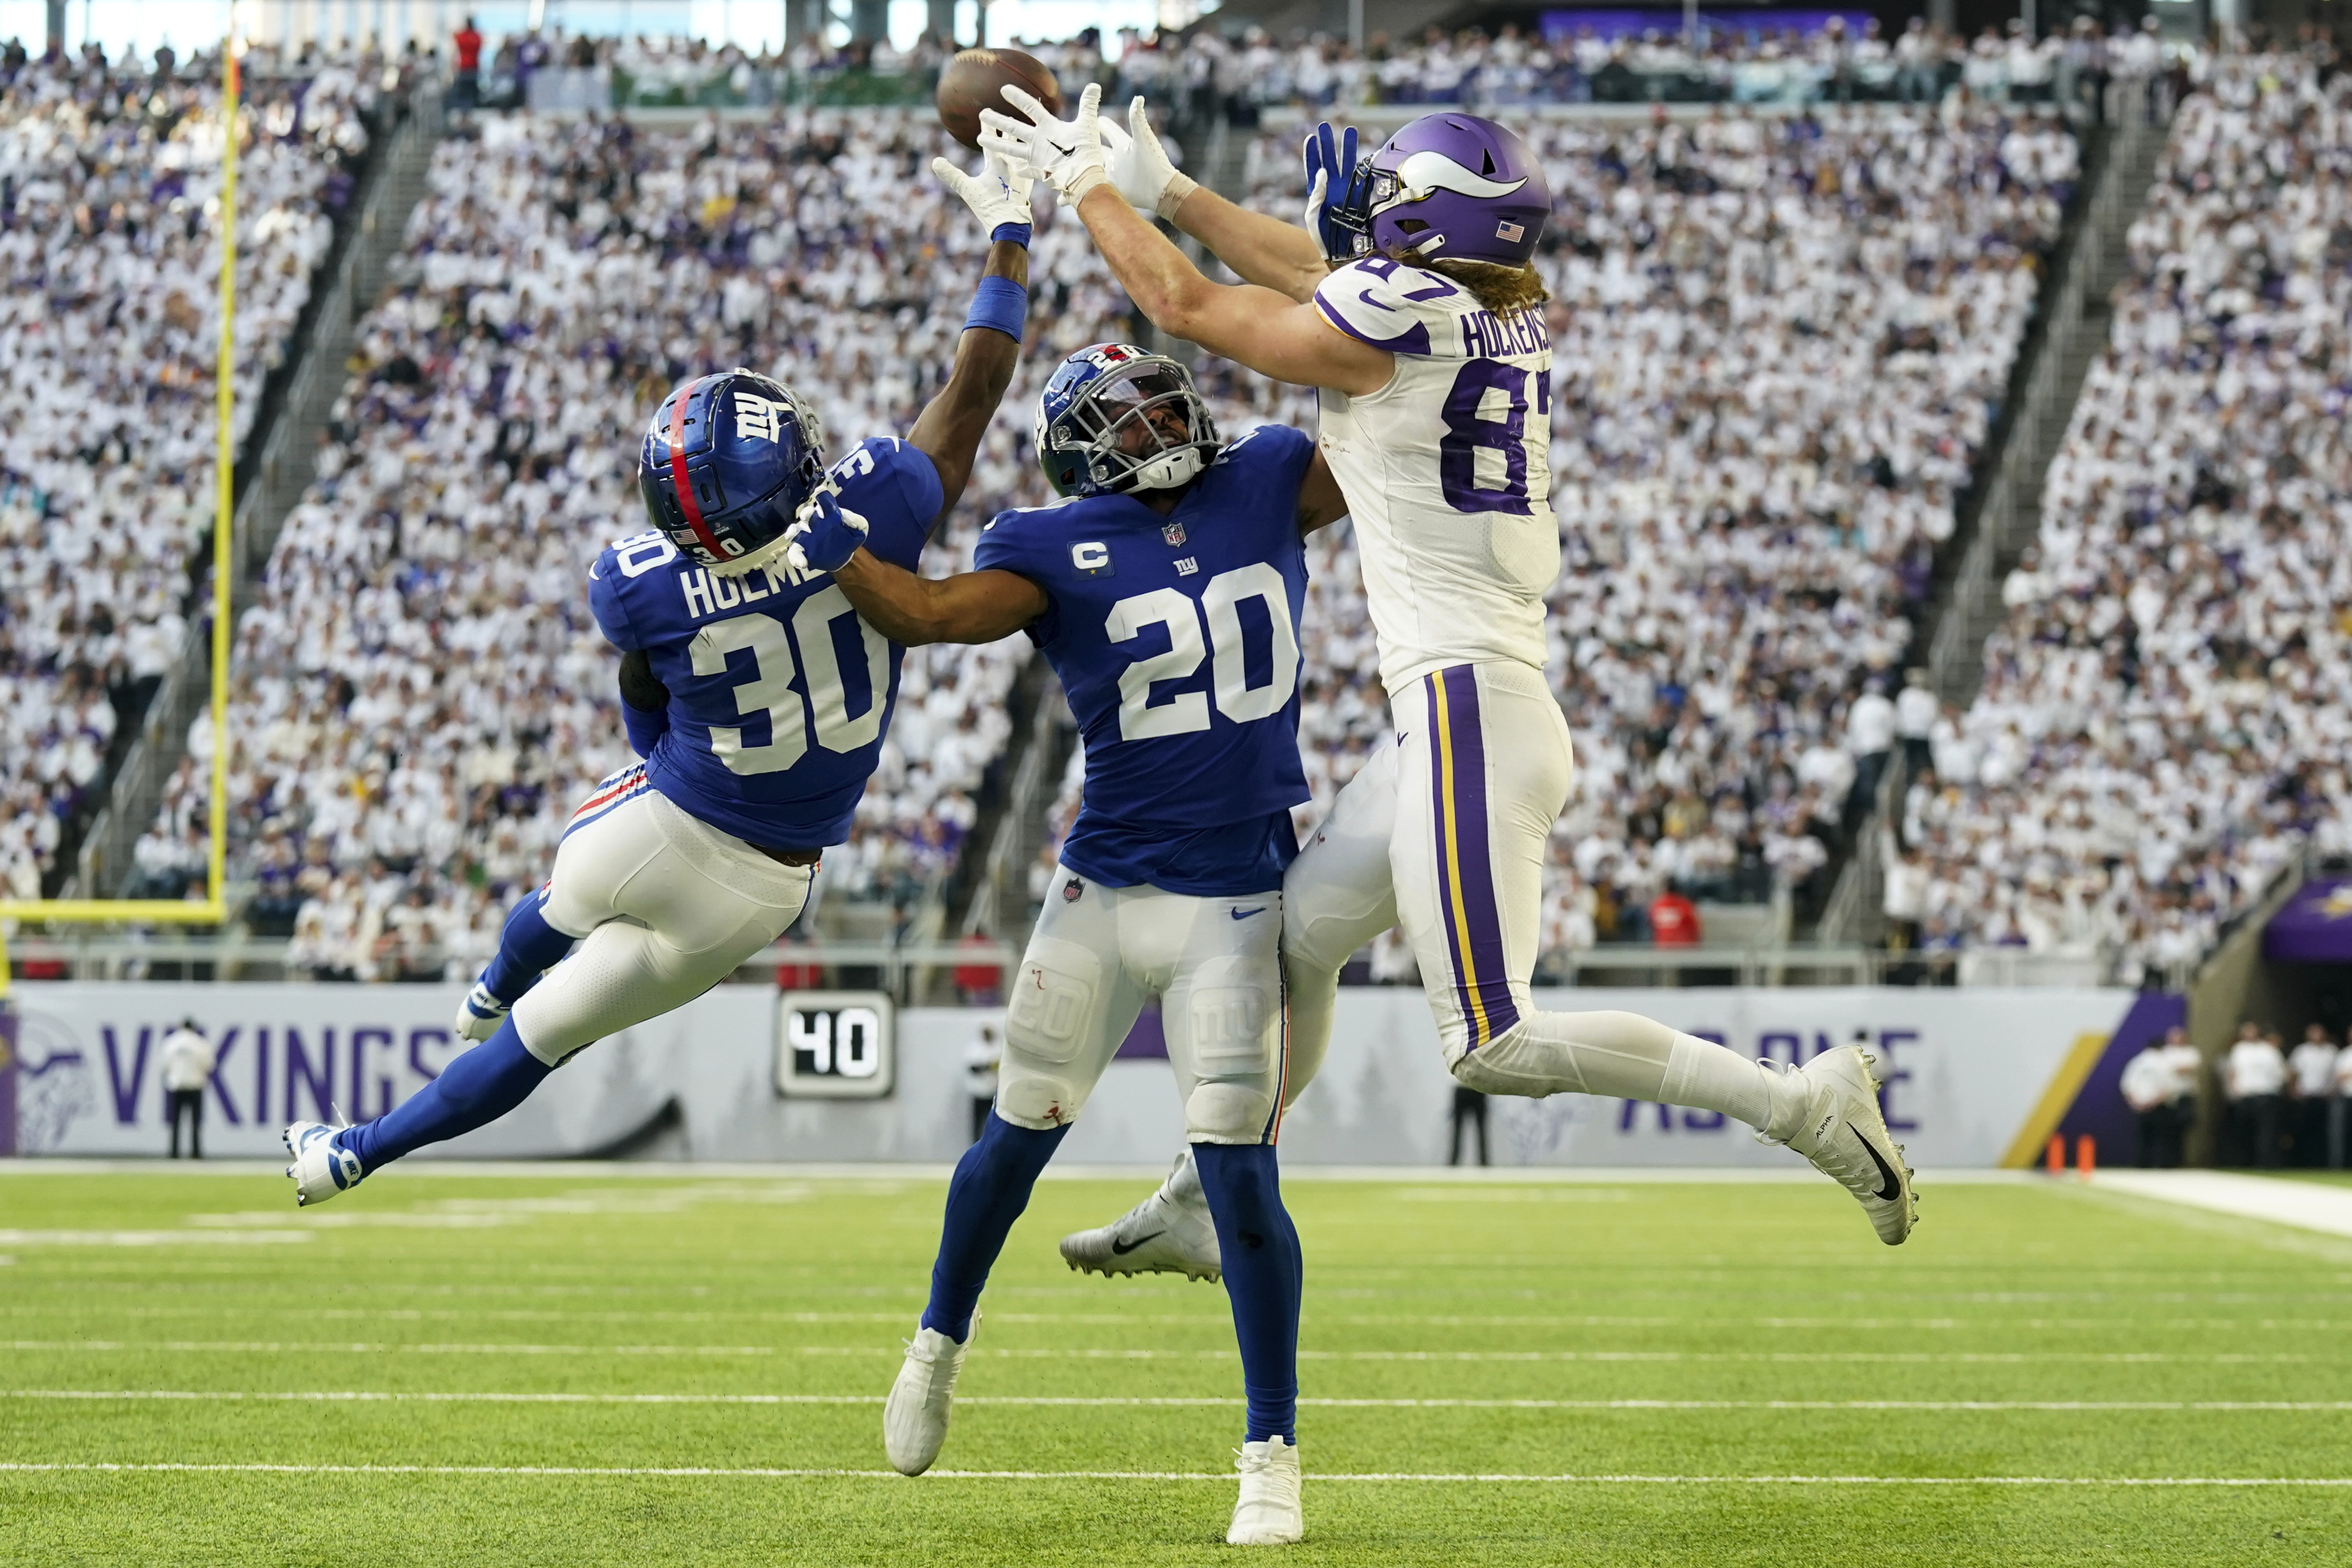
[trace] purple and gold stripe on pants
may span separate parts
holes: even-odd
[[[1442,918],[1446,929],[1456,1000],[1464,1017],[1470,1050],[1514,1026],[1518,1019],[1507,970],[1490,854],[1485,743],[1475,666],[1444,668],[1424,678],[1429,696],[1437,884]]]

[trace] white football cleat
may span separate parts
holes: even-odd
[[[1225,1542],[1234,1545],[1274,1545],[1297,1543],[1304,1538],[1302,1477],[1296,1447],[1276,1436],[1260,1442],[1246,1442],[1236,1453],[1236,1468],[1241,1476],[1239,1495]]]
[[[284,1130],[283,1139],[293,1162],[286,1169],[285,1174],[296,1182],[298,1207],[320,1203],[357,1184],[365,1175],[356,1156],[334,1144],[334,1133],[343,1130],[315,1121],[292,1123]]]
[[[1880,1083],[1872,1071],[1877,1058],[1859,1047],[1848,1046],[1820,1054],[1791,1076],[1807,1091],[1806,1112],[1802,1125],[1783,1140],[1759,1135],[1765,1142],[1782,1142],[1847,1189],[1862,1204],[1880,1239],[1890,1247],[1905,1242],[1916,1222],[1916,1202],[1903,1147],[1893,1142],[1875,1095]]]
[[[493,1037],[510,1011],[510,1005],[498,998],[478,980],[458,1009],[453,1026],[458,1037],[476,1043],[485,1043]]]
[[[963,1363],[980,1330],[980,1313],[975,1310],[965,1340],[961,1344],[936,1330],[922,1326],[907,1344],[905,1359],[886,1402],[884,1419],[885,1451],[893,1468],[908,1477],[921,1474],[934,1463],[943,1445],[950,1420],[953,1392]]]
[[[1066,1236],[1059,1244],[1059,1251],[1072,1269],[1116,1276],[1154,1272],[1181,1273],[1194,1280],[1217,1281],[1221,1277],[1221,1256],[1213,1219],[1192,1171],[1189,1148],[1160,1188],[1108,1226]]]

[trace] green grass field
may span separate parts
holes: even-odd
[[[943,1184],[916,1181],[550,1171],[529,1178],[392,1173],[325,1209],[299,1215],[276,1175],[48,1173],[1,1176],[0,1563],[37,1564],[1128,1563],[1221,1562],[1239,1417],[1231,1326],[1216,1286],[1081,1279],[1061,1268],[1053,1239],[1131,1203],[1148,1182],[1047,1181],[999,1268],[942,1470],[914,1481],[886,1473],[878,1409],[921,1301]],[[2219,1483],[2352,1479],[2352,1244],[2125,1199],[2064,1184],[1927,1187],[1923,1229],[1899,1251],[1878,1247],[1851,1202],[1826,1184],[1502,1185],[1294,1181],[1288,1189],[1308,1258],[1301,1425],[1310,1537],[1292,1563],[1731,1564],[2327,1563],[2352,1562],[2352,1486]]]

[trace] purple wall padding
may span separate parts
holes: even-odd
[[[2267,921],[2263,937],[2263,958],[2272,963],[2352,963],[2352,879],[2338,878],[2312,881],[2302,888]]]
[[[17,1016],[14,1008],[0,1001],[0,1157],[15,1155],[17,1146],[16,1082],[17,1079],[16,1044],[17,1040]]]
[[[1132,1029],[1116,1054],[1116,1059],[1168,1059],[1168,1051],[1160,1007],[1156,1002],[1144,1007]]]
[[[2095,1139],[2101,1164],[2128,1164],[2136,1156],[2137,1133],[2137,1118],[2121,1095],[2120,1079],[2126,1062],[2150,1041],[2161,1039],[2168,1029],[2186,1026],[2187,998],[2172,994],[2143,992],[2135,1000],[2060,1122],[2058,1131],[2067,1139],[2070,1160],[2075,1137],[2086,1133]]]

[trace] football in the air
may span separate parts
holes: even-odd
[[[941,72],[935,94],[937,111],[943,127],[964,147],[977,149],[981,110],[991,107],[1020,119],[1021,111],[1000,95],[1007,85],[1024,89],[1057,116],[1062,110],[1062,100],[1054,74],[1037,58],[1018,50],[980,47],[960,51]]]

